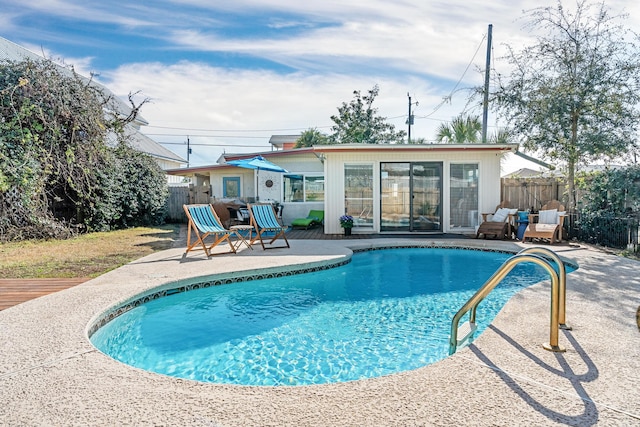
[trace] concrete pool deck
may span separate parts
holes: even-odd
[[[636,311],[640,303],[640,263],[579,245],[545,246],[578,263],[581,268],[567,276],[567,322],[574,330],[560,332],[560,345],[567,348],[566,353],[551,353],[540,346],[549,340],[550,282],[546,281],[523,290],[509,301],[492,324],[474,343],[441,362],[412,371],[348,383],[298,387],[256,387],[207,384],[150,373],[121,364],[98,352],[87,339],[87,328],[105,311],[145,292],[172,281],[258,269],[278,270],[292,264],[313,266],[349,258],[352,247],[408,245],[466,246],[517,251],[531,244],[469,240],[410,239],[330,240],[291,240],[291,249],[247,250],[208,259],[200,252],[184,258],[182,247],[152,254],[83,284],[0,311],[0,425],[23,426],[183,425],[194,426],[498,426],[565,425],[640,426],[640,332],[636,323]]]

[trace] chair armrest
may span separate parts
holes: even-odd
[[[529,223],[531,224],[535,222],[534,220],[537,220],[539,216],[539,214],[531,214],[531,212],[528,216]]]

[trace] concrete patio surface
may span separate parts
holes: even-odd
[[[158,287],[178,281],[195,282],[204,276],[236,274],[241,271],[280,271],[293,265],[310,267],[349,259],[353,247],[400,245],[470,246],[515,251],[530,246],[507,241],[404,239],[330,240],[290,240],[291,248],[262,251],[259,246],[208,259],[201,253],[184,257],[182,247],[152,254],[83,284],[0,311],[0,426],[113,426],[117,425],[210,426],[537,426],[560,425],[583,426],[640,426],[640,334],[635,315],[640,303],[640,263],[579,245],[558,245],[550,247],[560,255],[578,263],[580,268],[567,276],[567,322],[574,330],[560,332],[560,345],[568,349],[564,354],[545,351],[541,344],[549,341],[550,286],[547,280],[515,294],[484,333],[474,343],[441,362],[414,370],[383,377],[345,383],[298,387],[256,387],[208,384],[158,375],[121,364],[96,350],[87,339],[88,328],[106,311]]]

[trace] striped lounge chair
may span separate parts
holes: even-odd
[[[221,253],[236,253],[236,248],[230,238],[232,236],[238,237],[235,231],[227,230],[222,224],[212,205],[208,204],[201,204],[199,205],[183,205],[188,221],[187,246],[185,256],[189,251],[202,249],[208,257],[215,255],[211,251],[214,247],[225,241],[229,244],[229,251]],[[214,235],[214,241],[209,245],[204,241],[210,235]],[[198,245],[202,246],[199,249]]]
[[[280,248],[286,247],[291,248],[285,234],[288,229],[288,227],[282,225],[278,222],[275,210],[271,204],[249,204],[248,206],[250,218],[250,224],[256,229],[256,237],[252,240],[259,239],[263,249]],[[272,233],[274,236],[267,242],[271,246],[277,239],[282,238],[286,244],[286,246],[273,246],[265,247],[265,240],[270,238]]]

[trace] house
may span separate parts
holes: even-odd
[[[297,134],[298,135],[272,135],[269,141],[273,148],[277,150],[286,150],[293,149],[301,135]]]
[[[177,168],[187,164],[186,160],[161,145],[139,131],[141,127],[150,124],[141,115],[137,115],[136,119],[132,122],[126,125],[124,131],[131,146],[135,149],[151,156],[163,170]],[[4,38],[0,37],[0,60],[15,61],[21,61],[28,59],[35,61],[41,61],[45,58],[37,54]],[[91,84],[99,88],[106,96],[110,96],[115,103],[113,107],[120,116],[127,117],[131,112],[131,107],[107,88],[94,80],[91,80]],[[113,134],[107,135],[108,143],[115,143],[117,137]],[[169,182],[179,182],[180,179],[173,176],[168,176]],[[59,69],[64,73],[71,73],[68,68],[60,66]],[[89,83],[90,79],[80,76]]]
[[[294,218],[305,217],[311,208],[325,210],[324,233],[329,234],[341,234],[339,216],[348,214],[354,217],[353,233],[467,233],[472,232],[479,221],[479,212],[492,212],[500,202],[500,162],[504,153],[517,151],[518,144],[432,144],[400,145],[338,144],[246,154],[224,154],[215,165],[169,170],[168,173],[190,178],[196,190],[200,189],[211,201],[227,198],[239,198],[254,202],[257,194],[260,201],[274,201],[283,206],[283,222],[289,225]],[[240,168],[226,164],[227,161],[251,157],[258,154],[287,170],[285,174]]]

